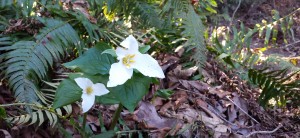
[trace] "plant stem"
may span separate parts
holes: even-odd
[[[83,118],[82,126],[85,130],[86,121],[87,117],[87,113],[84,113]]]
[[[110,126],[110,130],[113,130],[116,125],[118,120],[120,116],[120,114],[123,108],[123,106],[120,102],[118,108],[116,111],[113,117],[113,118],[112,122]]]

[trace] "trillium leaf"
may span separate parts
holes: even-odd
[[[91,75],[80,73],[74,73],[70,74],[68,79],[63,80],[60,84],[57,89],[53,106],[53,108],[58,108],[75,102],[80,100],[81,98],[82,93],[82,89],[78,86],[74,80],[76,78],[81,77],[88,78],[94,83],[101,83],[106,84],[108,77],[107,75]],[[109,104],[114,104],[119,103],[118,100],[116,100],[115,96],[109,93],[108,94],[101,96],[96,96],[96,103]]]
[[[62,81],[58,87],[56,93],[53,105],[53,108],[58,108],[75,102],[81,99],[82,89],[78,86],[74,80],[66,79]]]
[[[98,74],[103,74],[101,75],[108,74],[111,64],[115,62],[115,59],[109,54],[102,54],[103,50],[104,52],[106,48],[107,49],[112,48],[105,43],[98,43],[95,47],[91,48],[84,53],[83,55],[72,61],[64,64],[65,67],[73,70],[82,72],[93,75]]]
[[[141,101],[143,97],[144,96],[148,93],[150,84],[152,81],[152,79],[143,75],[139,73],[138,74],[134,73],[133,77],[127,81],[122,85],[117,86],[115,87],[109,88],[110,92],[113,95],[119,100],[121,104],[125,107],[131,112],[133,112],[139,101]]]
[[[117,57],[116,53],[114,49],[107,49],[100,54],[108,54],[114,57]]]
[[[151,47],[148,45],[143,46],[139,47],[139,51],[140,53],[145,54]]]

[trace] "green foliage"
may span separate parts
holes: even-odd
[[[4,118],[6,118],[7,115],[5,109],[2,107],[0,107],[0,120]]]
[[[1,8],[6,7],[4,6],[9,6],[14,2],[11,0],[1,0],[0,7]]]
[[[250,48],[252,37],[256,30],[254,29],[248,29],[247,31],[242,23],[240,27],[241,28],[239,32],[236,27],[232,27],[232,33],[229,32],[231,31],[227,28],[222,28],[222,27],[214,29],[211,38],[210,37],[212,46],[207,47],[209,50],[217,55],[219,60],[220,59],[224,61],[224,62],[234,68],[240,68],[241,66],[249,68],[252,68],[259,60],[260,55],[251,51]],[[229,37],[232,35],[234,37]]]
[[[17,125],[30,125],[34,124],[38,122],[38,126],[39,126],[47,120],[49,120],[49,125],[53,127],[55,126],[58,121],[59,118],[63,118],[63,108],[66,113],[65,116],[67,116],[72,113],[72,109],[71,105],[68,105],[61,108],[58,108],[54,110],[50,108],[44,107],[40,105],[36,105],[32,107],[38,108],[33,112],[29,114],[26,114],[18,116],[14,116],[5,118],[7,122]]]
[[[108,54],[103,54],[103,51],[110,47],[103,43],[100,43],[95,46],[97,47],[92,48],[87,51],[80,57],[70,62],[65,64],[66,67],[79,71],[84,72],[79,74],[70,74],[69,79],[65,79],[65,80],[61,82],[57,90],[53,106],[53,108],[57,108],[65,105],[73,103],[76,101],[80,100],[82,93],[82,89],[75,83],[74,79],[78,77],[83,77],[91,79],[95,83],[100,83],[107,84],[110,66],[114,61],[113,57]],[[105,104],[110,104],[121,103],[125,107],[131,112],[133,112],[138,103],[142,98],[143,96],[147,94],[149,86],[152,81],[152,79],[148,77],[145,77],[140,74],[134,74],[133,77],[124,84],[115,87],[109,88],[110,93],[100,97],[97,97],[96,101]]]
[[[48,68],[53,65],[54,60],[59,60],[61,56],[65,56],[65,52],[67,48],[71,48],[76,44],[78,49],[82,49],[79,46],[80,40],[75,31],[68,23],[57,20],[51,19],[40,19],[40,21],[44,23],[45,27],[36,35],[34,41],[19,41],[10,46],[1,47],[0,50],[5,52],[4,57],[5,61],[1,65],[2,68],[5,68],[3,72],[8,80],[10,88],[14,91],[17,101],[29,103],[33,103],[39,100],[42,95],[40,93],[38,89],[38,83],[41,79],[45,79],[47,75]]]
[[[259,97],[259,102],[262,106],[266,106],[269,100],[273,98],[277,101],[280,106],[281,104],[281,106],[286,104],[287,100],[291,99],[295,99],[295,97],[297,97],[296,99],[300,97],[299,92],[295,91],[299,86],[300,82],[299,80],[291,80],[293,81],[289,80],[296,75],[299,71],[292,73],[286,77],[285,76],[288,70],[287,69],[271,71],[268,71],[265,69],[260,70],[250,69],[248,73],[248,76],[252,83],[257,84],[262,90],[262,91]],[[292,102],[296,102],[298,101],[294,101]]]
[[[163,27],[163,21],[161,20],[157,11],[155,11],[155,7],[154,6],[149,4],[145,2],[136,2],[136,9],[135,9],[133,14],[136,15],[141,18],[142,23],[145,25],[147,25],[147,24],[152,26],[158,28],[158,29]]]
[[[183,23],[182,28],[185,30],[182,32],[182,36],[187,38],[188,39],[185,43],[184,45],[188,47],[188,50],[195,49],[195,53],[194,53],[192,58],[195,60],[199,67],[203,67],[205,63],[206,59],[206,47],[204,41],[204,27],[200,18],[196,13],[194,9],[191,5],[189,5],[188,10],[188,11],[184,17],[183,20],[184,20]]]
[[[292,17],[294,12],[299,11],[300,9],[295,10],[295,11],[284,17],[280,18],[279,12],[275,10],[272,11],[273,15],[272,18],[273,20],[269,23],[263,19],[262,24],[256,24],[255,29],[257,29],[257,30],[261,39],[264,35],[264,42],[265,46],[269,45],[270,41],[269,43],[270,39],[274,45],[277,41],[278,33],[279,31],[282,32],[283,36],[284,43],[288,43],[287,37],[288,35],[293,36],[293,31],[291,28],[293,24],[293,19]]]
[[[93,75],[98,74],[108,74],[108,72],[112,63],[116,62],[115,61],[109,54],[102,54],[102,52],[105,49],[111,48],[111,47],[104,43],[98,43],[96,46],[90,49],[81,56],[75,60],[72,61],[64,64],[64,66],[68,68],[73,70],[80,71]]]
[[[170,98],[170,97],[174,92],[174,91],[167,89],[161,89],[163,90],[159,90],[155,92],[155,96],[156,96],[166,99]]]

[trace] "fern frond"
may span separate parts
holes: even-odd
[[[76,12],[74,13],[70,13],[78,20],[76,21],[80,21],[80,22],[84,27],[88,34],[89,38],[91,42],[95,41],[99,41],[101,37],[102,40],[103,39],[108,40],[112,39],[110,34],[105,30],[100,28],[95,24],[92,24],[89,19],[80,12]]]
[[[185,17],[183,17],[183,23],[182,28],[185,30],[182,32],[182,36],[188,39],[184,45],[185,46],[189,49],[187,50],[195,49],[195,53],[192,58],[201,69],[205,63],[206,59],[206,52],[207,50],[204,41],[204,27],[200,18],[194,10],[195,9],[191,6],[193,5],[189,5],[188,10]]]
[[[40,30],[39,34],[35,36],[36,41],[21,41],[17,42],[11,46],[1,47],[0,51],[6,51],[5,56],[5,61],[0,65],[6,69],[1,73],[5,73],[5,78],[8,78],[9,85],[15,94],[17,101],[28,103],[34,103],[38,101],[42,95],[40,93],[38,89],[38,84],[39,80],[46,78],[48,69],[50,67],[52,67],[54,60],[59,60],[64,54],[67,48],[72,48],[73,45],[77,46],[77,49],[81,49],[80,44],[80,40],[76,32],[68,23],[53,19],[38,19],[45,24],[44,28]]]
[[[289,81],[292,77],[296,75],[299,71],[295,72],[291,74],[286,77],[285,76],[288,70],[287,69],[271,71],[267,71],[266,69],[259,70],[251,69],[248,72],[248,76],[252,83],[257,84],[262,90],[262,91],[259,97],[259,102],[262,106],[266,106],[269,100],[273,98],[275,98],[280,104],[281,105],[285,105],[287,100],[287,99],[294,98],[289,96],[292,95],[297,95],[297,97],[300,97],[300,93],[299,92],[295,92],[294,89],[296,89],[299,87],[300,81]]]
[[[161,28],[163,23],[163,22],[160,18],[160,16],[159,16],[157,11],[155,10],[156,8],[152,5],[149,4],[145,2],[136,2],[136,8],[134,12],[135,15],[139,15],[139,19],[140,17],[142,21],[143,24],[144,22],[144,25],[150,25],[157,28]]]
[[[49,120],[49,125],[52,127],[54,127],[56,123],[57,123],[59,118],[64,118],[64,116],[67,116],[71,114],[72,112],[72,107],[71,105],[63,106],[62,108],[58,108],[54,110],[50,108],[45,107],[38,105],[32,107],[37,108],[36,111],[31,113],[32,114],[28,114],[17,116],[13,116],[5,118],[6,121],[11,124],[20,125],[30,125],[34,124],[38,122],[38,126],[39,126],[47,120]],[[63,115],[63,111],[65,112]]]

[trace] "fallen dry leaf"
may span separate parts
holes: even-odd
[[[206,83],[200,81],[196,81],[192,80],[193,81],[185,80],[179,80],[180,83],[187,89],[193,91],[193,87],[194,88],[201,92],[207,92],[210,88],[210,86]]]
[[[232,93],[231,92],[226,91],[222,89],[222,86],[216,86],[212,88],[210,88],[208,92],[212,94],[216,94],[219,98],[223,98],[228,95]]]
[[[142,101],[139,108],[138,109],[134,114],[134,115],[133,119],[138,122],[140,123],[144,123],[145,130],[146,129],[164,129],[168,128],[170,129],[175,126],[176,126],[177,123],[180,123],[179,120],[175,119],[168,119],[170,118],[160,117],[157,113],[157,112],[155,108],[152,104],[145,102]]]
[[[216,82],[216,81],[213,76],[209,74],[206,70],[202,69],[201,72],[202,76],[203,74],[204,79],[202,79],[206,82],[208,83],[206,84],[212,84]]]
[[[87,122],[95,124],[96,126],[100,126],[100,124],[99,120],[97,116],[93,116],[88,114],[86,120],[87,118]]]
[[[217,125],[222,124],[223,124],[223,120],[222,120],[216,115],[208,109],[209,105],[204,101],[200,99],[197,99],[196,102],[198,106],[202,108],[205,112],[200,112],[200,113],[199,117],[202,122],[207,126],[211,128],[215,128]]]

